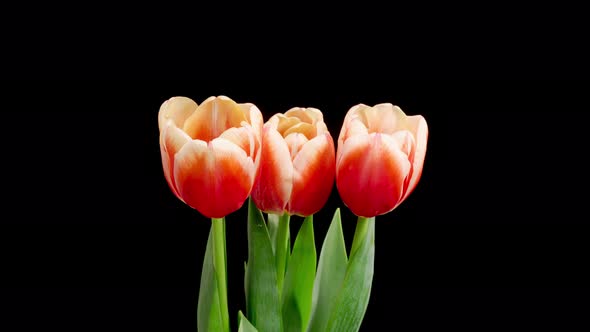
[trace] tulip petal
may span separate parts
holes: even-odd
[[[218,137],[226,130],[233,127],[240,127],[242,121],[248,122],[246,115],[240,107],[234,101],[227,97],[223,96],[211,97],[204,101],[195,111],[191,116],[186,119],[183,128],[186,133],[194,139],[199,139],[208,142]]]
[[[313,125],[308,123],[302,122],[300,122],[286,130],[283,134],[284,137],[286,137],[292,133],[300,133],[306,136],[308,140],[313,138],[317,135],[317,131],[316,126]]]
[[[292,108],[283,114],[287,117],[297,118],[301,120],[302,122],[310,124],[314,123],[314,115],[307,112],[307,109],[299,107],[296,107]]]
[[[412,133],[407,130],[401,130],[396,132],[391,136],[396,143],[400,149],[406,156],[407,160],[409,161],[411,166],[411,161],[414,155],[415,149],[415,143],[414,138]],[[405,198],[413,172],[413,167],[410,167],[410,170],[404,181],[402,199],[398,202],[398,206]]]
[[[302,121],[298,118],[294,117],[288,117],[282,114],[276,114],[270,119],[269,119],[268,123],[272,123],[273,126],[275,126],[277,131],[283,136],[285,136],[284,132],[288,130],[292,127],[296,125]]]
[[[393,135],[390,135],[397,144],[401,151],[406,155],[409,160],[411,155],[413,157],[415,144],[414,138],[412,133],[406,130],[396,131]]]
[[[189,98],[185,97],[172,97],[163,103],[160,108],[158,116],[158,124],[160,131],[162,130],[166,121],[171,120],[177,127],[182,128],[186,119],[196,110],[198,106],[196,102]]]
[[[254,104],[250,103],[246,103],[242,104],[239,104],[239,106],[247,117],[248,123],[241,122],[241,126],[248,128],[255,141],[251,145],[251,150],[249,155],[254,159],[256,169],[258,169],[259,159],[259,155],[261,143],[261,135],[263,124],[263,119],[262,114],[258,108]]]
[[[173,179],[173,162],[164,148],[164,144],[162,143],[162,139],[160,139],[161,143],[160,144],[160,149],[163,169],[164,175],[169,187],[176,197],[183,201],[179,194],[177,188],[176,190],[176,185]]]
[[[415,146],[412,154],[408,157],[412,166],[411,176],[402,200],[406,198],[415,188],[421,176],[422,172],[427,148],[428,132],[428,128],[426,120],[419,115],[407,117],[407,125],[414,138]]]
[[[346,138],[353,136],[367,134],[369,133],[367,126],[363,122],[360,118],[356,118],[349,122],[349,126],[347,128]]]
[[[359,104],[350,108],[345,117],[338,139],[338,151],[341,151],[341,146],[345,140],[352,136],[351,132],[350,132],[352,125],[358,126],[361,125],[366,129],[367,128],[366,123],[362,120],[362,116],[358,113],[363,110],[369,106],[363,104]]]
[[[252,197],[257,207],[264,212],[282,214],[286,206],[292,191],[293,168],[288,146],[278,131],[274,129],[269,125],[265,125],[262,134],[262,144],[260,160],[260,165],[254,187],[252,191]]]
[[[287,206],[288,213],[303,216],[307,216],[318,212],[325,204],[332,190],[335,176],[335,152],[333,140],[329,133],[325,133],[312,139],[304,145],[293,161],[294,174],[293,175],[293,188],[290,200]]]
[[[227,130],[221,134],[220,138],[227,139],[241,148],[245,151],[247,155],[253,157],[254,141],[253,132],[246,127],[235,128],[235,127]]]
[[[250,193],[254,175],[254,163],[239,146],[223,138],[216,138],[208,144],[199,140],[194,140],[184,145],[175,157],[174,166],[175,181],[180,194],[186,203],[197,210],[206,217],[215,218],[220,218],[240,208]]]
[[[342,200],[356,216],[371,217],[386,213],[392,210],[402,198],[404,181],[410,170],[410,164],[405,154],[400,150],[399,146],[391,136],[375,133],[365,135],[353,136],[344,142],[336,167],[337,186]]]
[[[313,118],[313,122],[311,123],[317,123],[324,122],[323,114],[322,113],[319,109],[311,107],[309,107],[305,109],[307,114],[308,115]]]
[[[291,160],[294,160],[297,155],[302,148],[304,144],[305,144],[310,140],[303,134],[295,132],[290,134],[284,138],[285,142],[289,149]]]
[[[163,127],[160,137],[160,147],[164,172],[167,181],[174,194],[182,200],[175,183],[173,170],[174,168],[174,159],[175,155],[187,142],[191,141],[191,138],[173,124],[174,123],[169,122]]]
[[[406,115],[400,108],[389,103],[385,103],[381,104],[378,104],[373,107],[366,108],[359,114],[361,114],[369,133],[378,132],[376,133],[393,134],[405,121]]]
[[[257,136],[259,142],[260,141],[263,124],[263,117],[261,111],[254,104],[248,103],[243,104],[239,104],[240,108],[245,112],[243,113],[247,115],[248,122],[254,130],[254,132]]]
[[[323,134],[329,132],[329,131],[326,125],[323,121],[322,121],[315,123],[316,131],[316,136],[322,135]]]

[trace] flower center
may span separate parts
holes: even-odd
[[[242,121],[248,122],[245,112],[232,100],[226,97],[213,97],[208,99],[196,109],[194,113],[185,121],[183,130],[192,138],[208,142],[218,137],[228,129],[241,127]]]
[[[279,121],[277,131],[285,138],[291,134],[296,133],[302,134],[309,140],[313,138],[317,135],[317,132],[315,124],[312,118],[305,116],[304,112],[297,113],[286,115],[279,115]]]

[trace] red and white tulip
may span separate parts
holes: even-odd
[[[250,103],[239,104],[224,96],[207,98],[201,105],[186,97],[174,97],[163,103],[159,111],[160,147],[164,174],[171,189],[178,198],[207,217],[220,218],[239,209],[250,194],[253,185],[259,162],[262,122],[262,114],[256,106]]]
[[[323,120],[323,115],[317,108],[293,108],[283,114],[277,114],[270,118],[263,126],[262,134],[261,163],[252,193],[252,198],[260,210],[278,214],[286,213],[293,215],[307,216],[318,212],[326,202],[333,187],[335,172],[335,150],[333,140]]]
[[[420,115],[408,116],[398,107],[388,103],[376,105],[372,107],[362,104],[352,107],[347,114],[339,136],[336,165],[336,182],[339,193],[344,203],[354,214],[364,217],[372,217],[387,213],[402,203],[415,188],[421,176],[427,147],[428,129],[425,119]]]

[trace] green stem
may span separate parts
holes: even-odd
[[[229,315],[228,311],[227,288],[226,257],[225,228],[225,222],[224,218],[212,218],[213,238],[214,245],[213,247],[214,265],[217,281],[217,285],[219,293],[219,302],[221,310],[223,326],[223,331],[229,332]]]
[[[364,217],[360,217],[359,215],[358,219],[353,240],[353,243],[351,249],[349,258],[350,257],[351,257],[361,244],[363,239],[367,236],[366,235],[370,222],[374,222],[375,221],[375,217],[366,218]]]
[[[289,230],[290,216],[288,213],[284,213],[283,215],[279,217],[279,225],[277,237],[276,254],[277,278],[277,286],[280,295],[282,292],[284,278],[286,271],[286,263],[288,252],[287,252],[289,237]]]

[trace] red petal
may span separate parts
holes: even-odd
[[[174,167],[175,181],[180,194],[186,203],[197,210],[206,217],[215,218],[221,218],[240,208],[251,191],[254,175],[254,163],[241,148],[222,138],[214,139],[209,145],[196,139],[188,143],[176,154]]]
[[[262,139],[262,144],[260,160],[260,165],[252,193],[252,198],[259,209],[266,212],[283,213],[292,190],[293,168],[288,147],[281,135],[269,125],[265,125],[263,130]]]
[[[375,133],[367,135],[362,135],[351,137],[344,142],[341,154],[336,166],[337,187],[343,201],[356,216],[371,217],[386,213],[392,210],[401,199],[403,191],[403,183],[410,170],[410,165],[405,154],[399,148],[397,143],[388,135]]]
[[[307,142],[302,148],[293,161],[294,172],[293,181],[293,189],[290,200],[287,206],[287,210],[291,214],[306,216],[316,213],[324,206],[332,190],[334,181],[335,171],[335,152],[333,140],[329,133],[325,133]]]

